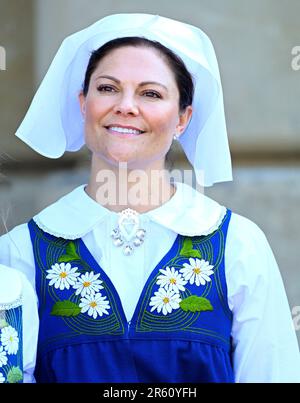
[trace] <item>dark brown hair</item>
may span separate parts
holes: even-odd
[[[97,67],[99,63],[107,54],[116,49],[127,46],[142,47],[154,48],[156,50],[163,56],[174,75],[179,92],[179,108],[180,112],[185,111],[186,107],[192,104],[194,92],[194,85],[192,77],[181,58],[172,51],[157,41],[153,41],[142,37],[122,37],[109,41],[99,48],[92,52],[87,68],[83,85],[83,93],[85,97],[87,95],[91,76]]]

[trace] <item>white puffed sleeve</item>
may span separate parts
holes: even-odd
[[[233,363],[236,382],[300,382],[300,358],[299,349],[288,302],[280,272],[269,244],[263,232],[251,221],[237,214],[232,214],[228,232],[225,255],[225,266],[228,291],[228,304],[233,313],[232,341],[233,345]]]

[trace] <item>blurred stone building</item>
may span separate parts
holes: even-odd
[[[83,28],[109,13],[144,12],[166,16],[199,26],[212,40],[218,57],[222,80],[229,138],[232,152],[234,182],[219,184],[205,190],[206,194],[240,214],[254,221],[265,232],[279,265],[286,288],[296,327],[300,327],[300,285],[300,209],[300,61],[296,58],[300,49],[300,0],[254,0],[250,2],[234,0],[154,0],[150,2],[143,0],[0,0],[0,144],[0,203],[3,222],[0,226],[0,233],[27,220],[41,209],[78,185],[87,181],[89,156],[86,150],[53,161],[39,156],[15,138],[14,133],[30,104],[32,97],[64,37]],[[174,148],[171,155],[177,166],[185,167],[187,162],[179,148]],[[300,341],[300,329],[297,333]]]

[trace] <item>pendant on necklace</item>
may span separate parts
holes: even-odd
[[[134,248],[140,246],[144,241],[146,230],[139,228],[139,224],[140,222],[139,217],[139,213],[134,210],[127,208],[119,213],[118,226],[114,228],[111,234],[112,239],[115,246],[120,247],[122,246],[124,255],[129,256],[134,252]]]

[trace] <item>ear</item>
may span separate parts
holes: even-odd
[[[85,116],[85,110],[86,106],[85,108],[86,101],[85,94],[84,96],[83,91],[80,91],[79,95],[78,96],[79,101],[80,105],[80,109],[81,109],[82,116]]]
[[[191,119],[193,111],[192,107],[191,105],[187,107],[184,112],[181,112],[179,116],[179,122],[176,127],[176,133],[179,138],[181,134],[182,134],[188,125]]]

